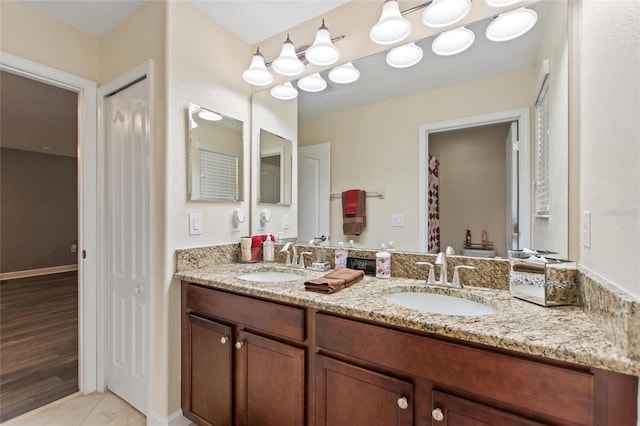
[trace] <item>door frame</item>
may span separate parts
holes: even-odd
[[[419,125],[419,245],[419,252],[426,252],[427,244],[426,234],[427,230],[427,213],[426,202],[428,198],[427,169],[429,152],[428,147],[430,134],[435,133],[514,121],[518,121],[518,150],[520,154],[518,162],[519,220],[520,224],[519,241],[519,247],[530,247],[531,238],[531,184],[530,143],[530,107],[510,110],[425,124]]]
[[[110,95],[130,86],[143,79],[147,79],[148,83],[149,129],[149,143],[148,160],[150,165],[149,170],[150,194],[153,190],[154,139],[154,127],[155,123],[154,110],[154,61],[150,59],[101,86],[97,90],[97,150],[99,161],[97,161],[97,183],[98,193],[103,195],[97,198],[97,235],[100,241],[105,241],[106,225],[106,202],[105,197],[107,192],[106,183],[106,129],[105,116],[107,99]],[[107,296],[109,292],[106,277],[106,247],[100,246],[98,270],[97,275],[97,293],[100,297],[97,308],[97,390],[102,391],[107,390],[107,356],[108,352],[107,317]],[[148,340],[150,349],[154,344],[150,331],[154,298],[154,291],[149,287],[149,304],[148,315],[149,333]],[[147,382],[147,417],[151,416],[151,385]],[[153,255],[149,252],[150,270],[149,281],[153,283]],[[149,246],[150,250],[158,243],[154,241],[153,231],[151,232]],[[148,360],[150,381],[152,376],[151,356]],[[150,213],[153,207],[150,201]],[[152,222],[149,229],[153,229]],[[151,221],[151,213],[149,219]]]
[[[97,215],[96,167],[97,153],[95,141],[97,124],[96,111],[96,82],[5,52],[0,52],[0,69],[7,72],[78,93],[78,139],[77,143],[78,165],[78,240],[79,244],[78,273],[79,323],[78,356],[78,384],[80,392],[87,394],[98,390],[97,349],[97,273],[99,264],[97,230],[98,226]]]

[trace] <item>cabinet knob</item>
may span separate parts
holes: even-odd
[[[243,348],[244,342],[242,341],[237,341],[235,344],[235,348],[239,350]]]
[[[229,337],[221,337],[220,340],[221,344],[223,344],[223,345],[227,343],[229,339],[227,338]]]
[[[406,397],[401,397],[397,400],[397,404],[399,408],[404,410],[408,408],[408,401]]]
[[[432,417],[434,420],[439,422],[443,420],[444,419],[444,415],[441,409],[439,408],[435,408],[432,412]]]

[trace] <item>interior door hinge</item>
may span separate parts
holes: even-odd
[[[514,142],[513,140],[513,147],[512,145],[513,151],[514,151],[518,152],[519,150],[519,140],[515,140]]]

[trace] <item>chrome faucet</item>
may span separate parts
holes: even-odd
[[[477,269],[473,266],[461,265],[455,266],[454,269],[453,281],[448,283],[447,266],[447,261],[445,252],[440,252],[437,256],[435,264],[440,266],[440,276],[439,280],[434,282],[433,274],[430,272],[429,278],[427,280],[427,284],[433,284],[441,286],[463,288],[462,282],[460,279],[460,275],[459,270],[462,269],[472,270]]]
[[[443,252],[439,252],[436,259],[435,264],[440,266],[440,277],[438,281],[438,284],[443,285],[448,285],[447,274],[447,263],[446,254]]]
[[[280,251],[286,253],[286,260],[285,265],[288,266],[296,266],[297,260],[297,250],[295,245],[291,242],[287,242]],[[293,262],[292,264],[292,259],[290,255],[289,250],[290,246],[292,248],[293,256]]]
[[[419,261],[415,263],[418,265],[425,265],[429,266],[429,270],[427,278],[425,282],[425,284],[429,285],[436,284],[434,277],[434,263]]]

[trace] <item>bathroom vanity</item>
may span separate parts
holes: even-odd
[[[639,363],[621,356],[575,306],[551,310],[513,299],[506,291],[466,288],[469,297],[481,298],[493,304],[499,313],[484,317],[450,317],[403,308],[385,302],[382,296],[390,291],[415,291],[425,288],[418,281],[405,279],[377,280],[370,277],[331,296],[303,291],[304,276],[298,281],[275,283],[248,282],[236,278],[248,268],[240,265],[222,265],[176,274],[182,281],[182,409],[185,416],[200,425],[457,425],[478,424],[513,425],[559,424],[566,425],[636,425]],[[308,271],[307,278],[322,274]]]

